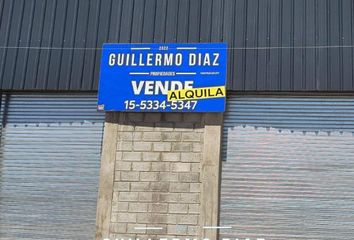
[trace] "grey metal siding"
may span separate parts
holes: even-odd
[[[0,0],[0,89],[35,90],[97,90],[99,70],[100,48],[104,42],[218,42],[228,42],[229,48],[228,90],[244,91],[354,91],[353,59],[354,46],[354,4],[352,0]]]
[[[329,133],[333,131],[349,132],[354,134],[354,98],[350,97],[282,97],[270,96],[266,97],[258,96],[238,96],[232,95],[228,97],[227,106],[224,123],[223,142],[223,157],[226,161],[227,155],[228,133],[236,127],[245,127],[264,128],[268,129],[273,128],[282,131],[317,132],[321,131]]]
[[[93,239],[95,232],[95,222],[101,147],[104,121],[104,114],[96,112],[96,103],[95,96],[84,95],[80,96],[68,95],[11,95],[8,99],[8,107],[5,115],[3,106],[0,116],[5,118],[6,124],[1,128],[0,149],[0,239]]]
[[[317,97],[313,98],[305,97],[252,97],[233,97],[229,99],[228,111],[225,116],[223,145],[224,149],[222,171],[220,221],[222,226],[232,226],[232,229],[221,229],[221,237],[233,239],[255,239],[259,238],[276,240],[291,239],[300,239],[311,240],[315,239],[328,240],[332,239],[343,240],[352,238],[354,231],[354,187],[353,183],[354,179],[354,98],[340,97]]]

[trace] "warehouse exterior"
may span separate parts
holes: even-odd
[[[350,239],[353,234],[354,212],[354,134],[354,2],[349,0],[86,0],[0,0],[0,77],[1,99],[0,212],[0,239],[88,239],[150,237],[187,237],[216,239],[216,229],[203,228],[209,226],[233,226],[219,230],[220,237],[244,239]],[[228,44],[227,112],[223,113],[142,113],[96,112],[96,103],[102,43],[175,43],[224,42]]]

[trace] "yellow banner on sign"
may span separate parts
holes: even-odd
[[[226,91],[225,86],[215,86],[217,87],[197,88],[188,89],[176,90],[172,90],[168,91],[167,97],[167,101],[191,100],[205,99],[214,98],[219,98],[226,97]]]

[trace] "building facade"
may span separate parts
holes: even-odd
[[[122,0],[2,0],[0,4],[0,86],[1,90],[0,221],[0,239],[93,239],[180,237],[209,238],[226,237],[236,239],[350,239],[353,233],[354,128],[354,4],[351,0]],[[101,49],[103,43],[153,43],[175,43],[224,42],[228,44],[227,109],[225,113],[104,113],[95,111]],[[217,231],[213,226],[226,226]]]

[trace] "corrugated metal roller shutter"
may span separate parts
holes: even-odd
[[[0,164],[0,239],[93,239],[95,228],[96,202],[97,196],[101,146],[104,118],[104,114],[96,112],[96,98],[92,95],[84,96],[62,95],[11,95],[9,99],[7,113],[5,117],[7,123],[2,130]],[[4,115],[4,107],[2,107],[2,115]]]
[[[230,97],[224,124],[223,156],[221,198],[221,224],[234,226],[231,230],[221,230],[221,236],[243,239],[248,238],[253,239],[260,238],[276,240],[293,239],[311,240],[316,239],[327,240],[331,239],[342,240],[353,239],[354,231],[354,98],[338,97],[315,97],[311,98],[297,97],[290,98],[284,97]]]

